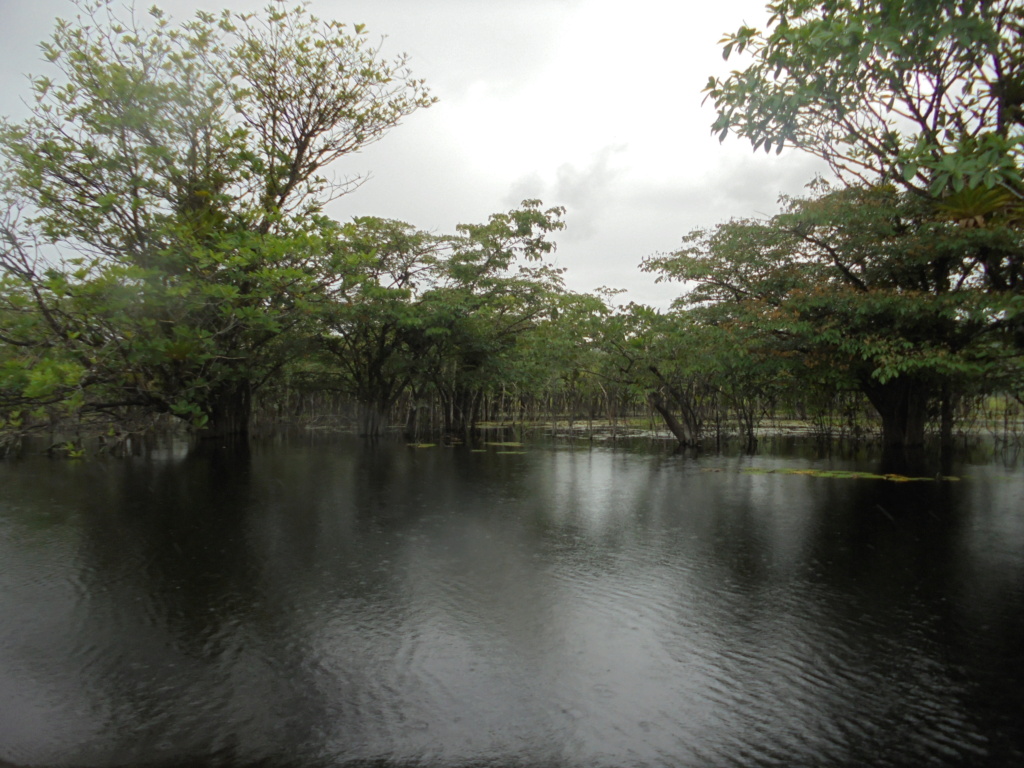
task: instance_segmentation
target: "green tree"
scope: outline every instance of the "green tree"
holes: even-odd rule
[[[515,348],[503,367],[500,383],[502,391],[512,394],[521,409],[529,409],[535,418],[566,413],[571,423],[579,414],[591,419],[603,412],[613,417],[615,404],[611,400],[608,386],[610,381],[604,368],[605,357],[597,342],[612,314],[607,301],[614,292],[584,294],[568,292],[552,292],[549,298],[548,312],[526,331],[518,336]]]
[[[937,407],[942,408],[948,432],[952,397],[969,386],[985,380],[991,386],[1009,386],[1019,372],[1019,354],[1006,343],[1008,318],[1018,297],[978,289],[985,249],[1016,247],[1000,241],[1020,237],[1015,230],[967,228],[934,219],[927,203],[889,187],[827,191],[814,198],[788,201],[784,212],[766,221],[739,220],[689,234],[680,252],[648,259],[643,268],[660,273],[662,279],[691,281],[697,285],[681,302],[700,309],[711,322],[730,323],[758,335],[781,355],[799,357],[804,367],[801,375],[821,379],[825,371],[834,383],[840,375],[863,392],[879,412],[887,446],[915,446],[923,443],[926,423]]]
[[[358,410],[358,430],[361,435],[376,436],[386,424],[389,411],[416,378],[419,367],[413,351],[422,323],[421,294],[436,282],[439,261],[445,244],[444,238],[421,232],[402,222],[362,217],[345,226],[342,232],[342,250],[345,260],[345,273],[352,286],[324,307],[323,329],[318,342],[328,353],[331,365],[342,373],[339,388],[356,402]]]
[[[411,343],[423,378],[429,380],[440,402],[447,433],[463,436],[475,425],[485,391],[502,378],[520,336],[549,316],[556,306],[554,298],[564,292],[561,271],[544,260],[555,249],[547,234],[563,228],[561,208],[543,209],[537,200],[525,200],[518,209],[491,216],[486,224],[459,225],[457,234],[447,240],[447,254],[439,264],[435,285],[423,293],[417,340]]]
[[[768,151],[792,147],[824,159],[847,189],[821,191],[810,199],[789,201],[784,212],[768,221],[733,221],[710,231],[692,233],[677,254],[648,260],[646,267],[668,277],[700,283],[687,301],[713,315],[756,331],[805,364],[804,376],[836,386],[855,385],[880,412],[887,445],[920,445],[927,420],[937,411],[948,436],[955,397],[983,380],[990,386],[1019,387],[1018,356],[1023,347],[1021,214],[1024,123],[1024,11],[1017,0],[867,0],[779,0],[768,4],[769,20],[765,32],[745,25],[722,40],[724,57],[743,56],[744,67],[723,78],[711,78],[705,91],[719,112],[712,129],[724,140],[731,131]]]
[[[778,355],[772,350],[765,350],[755,335],[735,326],[727,327],[717,319],[683,305],[665,313],[643,305],[629,304],[607,319],[597,343],[607,357],[608,376],[632,393],[634,399],[655,410],[681,447],[697,447],[710,435],[719,440],[737,426],[751,450],[756,444],[756,429],[765,413],[779,375]]]
[[[1022,134],[1024,130],[1024,10],[1018,0],[777,0],[766,5],[770,16],[765,32],[745,25],[722,40],[724,57],[745,56],[750,63],[724,78],[712,78],[705,90],[719,112],[713,128],[723,139],[732,131],[767,151],[795,147],[824,159],[841,178],[867,184],[890,183],[933,197],[966,188],[1003,186],[1018,194],[1021,190]]]
[[[176,27],[155,7],[149,26],[118,18],[111,1],[82,2],[76,21],[59,20],[51,40],[41,47],[55,74],[34,78],[31,116],[21,124],[4,123],[0,135],[8,192],[33,212],[27,220],[9,218],[0,265],[17,286],[8,301],[28,297],[43,320],[28,332],[6,340],[9,345],[57,350],[76,367],[78,406],[89,409],[133,406],[180,415],[218,435],[247,431],[252,392],[281,366],[295,346],[286,336],[307,324],[313,306],[338,287],[337,228],[320,213],[324,203],[356,182],[334,182],[323,173],[326,166],[378,139],[412,112],[433,102],[422,82],[410,78],[403,56],[389,63],[367,40],[365,29],[314,18],[302,4],[290,11],[271,5],[262,15],[202,13]],[[63,260],[44,248],[42,256],[26,252],[33,242],[60,247]]]
[[[771,15],[766,32],[745,26],[723,39],[725,57],[746,55],[748,65],[724,78],[712,78],[705,91],[719,112],[713,128],[723,140],[731,131],[768,151],[792,147],[824,159],[843,182],[856,186],[893,185],[932,202],[934,217],[973,225],[1018,228],[1022,220],[1024,140],[1024,11],[1019,0],[868,0],[777,0],[766,7]],[[981,257],[985,289],[1020,293],[1024,284],[1024,256],[1014,238],[1003,238],[1002,247],[988,246]],[[1024,320],[1019,314],[1007,320],[1016,326],[1018,344],[1024,348]]]
[[[5,380],[6,398],[25,401],[26,406],[52,406],[48,413],[57,416],[104,414],[111,419],[129,408],[171,414],[190,420],[196,427],[215,426],[220,434],[243,433],[248,424],[249,395],[286,360],[288,335],[305,319],[311,298],[321,293],[313,262],[299,263],[302,256],[324,252],[321,243],[309,237],[272,237],[237,232],[233,237],[222,236],[216,248],[194,248],[190,254],[192,275],[170,276],[162,270],[75,256],[55,267],[19,246],[10,248],[0,257],[6,272],[2,302],[20,321],[3,338],[12,375]],[[37,368],[63,371],[62,377],[46,377],[51,386],[41,389]],[[32,369],[17,376],[19,363]],[[38,382],[33,386],[20,386],[18,382]]]
[[[455,235],[436,235],[419,231],[404,223],[365,216],[341,227],[333,250],[345,279],[331,300],[316,308],[318,345],[325,357],[295,366],[293,373],[302,376],[303,368],[316,380],[312,385],[340,391],[357,405],[359,433],[374,436],[387,424],[388,414],[403,395],[409,395],[412,405],[407,431],[416,435],[418,407],[434,399],[443,415],[444,429],[451,434],[463,437],[477,421],[485,395],[522,379],[527,338],[555,313],[564,296],[560,272],[543,259],[554,248],[545,235],[561,228],[561,209],[542,209],[539,201],[527,200],[516,210],[491,216],[485,225],[461,225]]]
[[[627,362],[621,370],[630,375],[634,385],[643,388],[648,403],[662,418],[681,446],[693,447],[701,444],[706,422],[717,394],[714,379],[714,370],[708,365],[711,348],[707,342],[710,327],[693,322],[694,317],[684,314],[666,314],[632,304],[629,313],[632,327],[621,350]]]

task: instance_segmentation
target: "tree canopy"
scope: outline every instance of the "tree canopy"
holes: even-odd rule
[[[935,219],[920,199],[886,186],[820,191],[814,198],[788,200],[783,212],[768,220],[733,221],[688,235],[680,252],[648,259],[644,267],[667,279],[690,281],[696,285],[681,302],[696,309],[708,322],[752,330],[769,340],[776,354],[800,358],[806,378],[845,376],[848,386],[859,388],[879,410],[889,443],[921,445],[930,407],[952,388],[959,393],[971,382],[1008,383],[1019,373],[1019,357],[1008,343],[1015,297],[978,289],[984,279],[980,256],[996,237],[1010,239],[1019,248],[1019,232],[969,229]]]
[[[681,445],[693,446],[732,423],[753,448],[759,424],[782,406],[825,424],[841,407],[853,423],[867,402],[877,410],[888,446],[918,446],[936,420],[948,436],[957,404],[982,393],[1024,391],[1024,183],[1021,176],[1024,87],[1024,8],[1012,0],[774,0],[765,32],[745,26],[722,41],[726,59],[742,58],[742,68],[707,84],[721,138],[735,132],[760,150],[795,148],[827,160],[837,178],[816,181],[807,196],[784,198],[777,216],[731,221],[689,233],[678,251],[648,257],[641,268],[687,287],[669,313],[636,304],[612,306],[613,290],[573,294],[551,256],[565,211],[534,200],[445,234],[374,216],[334,222],[323,206],[361,183],[338,163],[434,100],[402,56],[386,60],[360,24],[351,27],[275,3],[258,14],[201,13],[177,25],[156,8],[145,19],[106,0],[79,0],[77,19],[59,21],[43,49],[51,71],[33,78],[29,117],[0,125],[4,209],[0,214],[0,438],[32,425],[95,419],[121,430],[137,416],[173,415],[208,436],[245,435],[255,413],[298,414],[309,402],[349,408],[361,434],[376,435],[399,420],[414,437],[426,426],[463,439],[487,417],[560,412],[572,421],[604,412],[614,425],[622,412],[659,414]]]
[[[1024,111],[1024,7],[1016,0],[868,0],[779,0],[769,3],[767,30],[744,26],[722,40],[724,58],[743,57],[744,67],[723,78],[711,78],[705,91],[719,113],[711,129],[724,140],[731,132],[749,140],[755,150],[796,148],[825,160],[845,189],[824,189],[805,199],[788,199],[781,214],[763,221],[737,221],[689,234],[676,254],[648,259],[644,268],[697,285],[685,300],[716,322],[728,321],[757,330],[787,354],[799,355],[807,366],[841,372],[878,408],[889,445],[920,445],[929,413],[939,407],[947,434],[953,398],[982,381],[1018,388],[1024,324],[1021,295]]]
[[[97,410],[136,405],[185,417],[217,434],[246,431],[252,392],[289,357],[288,333],[302,326],[312,307],[338,289],[337,227],[321,214],[324,202],[354,186],[354,180],[336,182],[326,175],[329,164],[381,138],[405,117],[434,101],[421,81],[412,79],[403,56],[388,62],[368,40],[366,29],[315,18],[303,4],[289,10],[273,4],[261,14],[202,13],[176,26],[156,7],[145,24],[132,13],[121,19],[112,1],[83,2],[76,20],[58,20],[52,38],[41,46],[53,72],[32,80],[34,96],[28,120],[0,127],[8,208],[0,263],[10,284],[5,313],[19,318],[31,307],[42,321],[17,325],[8,342],[21,349],[60,350],[61,375],[50,377],[52,401],[67,400]],[[11,374],[6,384],[17,389],[20,374]]]
[[[921,194],[936,196],[965,189],[1001,187],[1019,196],[1022,190],[1021,164],[1024,127],[1024,9],[1018,0],[868,0],[777,0],[766,7],[770,15],[766,31],[745,25],[722,40],[724,58],[743,57],[747,66],[723,78],[711,78],[705,91],[719,112],[712,128],[724,139],[731,131],[766,151],[796,147],[824,159],[840,178],[861,183],[892,183]]]

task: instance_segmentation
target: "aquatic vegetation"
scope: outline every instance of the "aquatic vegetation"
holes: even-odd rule
[[[937,475],[933,477],[911,477],[895,473],[881,474],[867,472],[846,470],[800,469],[765,469],[749,468],[743,470],[743,474],[773,474],[802,475],[816,477],[838,479],[860,479],[883,480],[894,482],[913,482],[942,480],[947,481],[959,481],[960,477]]]

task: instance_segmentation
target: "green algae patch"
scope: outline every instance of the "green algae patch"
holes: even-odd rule
[[[485,441],[484,445],[500,447],[522,447],[525,445],[521,442],[517,442],[509,441],[505,442],[495,441]]]
[[[526,451],[512,451],[507,450],[503,451],[496,451],[495,453],[498,455],[523,455],[527,453]]]
[[[431,448],[436,447],[436,443],[412,443],[407,446],[413,448]]]
[[[925,482],[942,480],[947,481],[959,481],[960,478],[953,476],[913,477],[897,474],[879,474],[866,472],[843,470],[797,469],[779,469],[775,470],[755,469],[744,469],[743,474],[773,474],[796,475],[836,479],[859,479],[882,480],[893,482]]]

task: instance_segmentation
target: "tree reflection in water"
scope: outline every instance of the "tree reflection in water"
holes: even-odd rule
[[[1019,513],[1024,479],[993,464],[958,467],[964,481],[899,483],[770,473],[793,467],[880,468],[854,459],[701,456],[531,447],[523,454],[339,441],[256,447],[248,454],[212,449],[180,460],[0,464],[0,574],[4,620],[0,640],[0,759],[23,765],[213,764],[218,765],[526,765],[530,766],[860,764],[1000,765],[1023,759],[1024,523]]]

